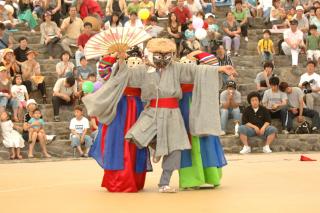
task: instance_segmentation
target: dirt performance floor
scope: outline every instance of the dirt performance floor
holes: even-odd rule
[[[156,165],[153,173],[148,173],[145,189],[139,193],[108,193],[105,189],[100,187],[103,171],[94,160],[69,161],[36,163],[0,164],[0,212],[5,213],[53,212],[60,213],[79,212],[92,213],[101,212],[105,213],[158,212],[169,213],[173,212],[194,213],[203,212],[207,213],[216,212],[233,212],[278,213],[300,212],[316,213],[320,212],[320,153],[312,153],[307,155],[318,160],[314,162],[299,162],[300,154],[289,154],[277,153],[268,155],[264,154],[253,154],[244,156],[238,155],[227,155],[228,164],[225,168],[221,187],[215,189],[192,191],[181,191],[176,194],[161,194],[157,192],[157,184],[161,171],[160,165]],[[176,172],[172,180],[172,185],[178,187],[178,175]]]

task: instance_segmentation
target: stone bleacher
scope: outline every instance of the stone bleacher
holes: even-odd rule
[[[46,77],[47,93],[47,97],[48,104],[42,104],[42,99],[40,94],[36,91],[30,97],[35,97],[45,118],[46,123],[45,127],[47,134],[53,134],[57,135],[57,139],[47,146],[49,152],[54,158],[63,159],[73,157],[73,151],[70,146],[69,135],[69,122],[73,115],[72,107],[63,107],[60,111],[61,122],[53,122],[53,111],[51,101],[53,85],[57,79],[55,69],[55,65],[60,61],[58,53],[55,60],[49,62],[45,49],[39,44],[40,38],[40,33],[32,34],[22,25],[17,32],[13,32],[13,36],[17,41],[20,36],[26,36],[29,41],[29,47],[36,50],[40,53],[37,59],[41,66],[41,71]],[[239,74],[239,78],[237,79],[238,89],[242,95],[243,104],[246,105],[246,95],[255,89],[254,79],[257,73],[262,71],[260,59],[256,51],[256,46],[259,39],[261,39],[264,26],[261,19],[254,19],[254,26],[249,29],[249,42],[245,42],[242,37],[239,57],[233,57],[234,64]],[[274,151],[299,151],[303,152],[320,150],[320,141],[318,135],[285,135],[279,134],[275,142],[271,147]],[[291,74],[291,61],[289,57],[285,56],[275,56],[275,72],[281,79],[296,85],[300,78]],[[242,146],[238,138],[232,135],[221,137],[223,146],[227,153],[237,153],[241,150]],[[261,152],[262,140],[258,138],[255,138],[250,141],[253,146],[253,151]],[[0,144],[0,160],[7,160],[9,157],[9,151]],[[229,9],[226,7],[218,8],[217,14],[219,18],[220,22],[225,18],[225,12]],[[300,67],[302,70],[306,62],[304,54],[300,58]],[[37,144],[35,151],[35,157],[41,157],[40,148]],[[272,35],[275,47],[281,35]],[[233,132],[232,120],[229,120],[228,131]],[[277,120],[273,122],[278,128],[281,134],[280,124]],[[22,152],[23,157],[27,158],[27,150],[25,147]],[[167,20],[162,20],[160,25],[165,26]],[[59,48],[55,52],[59,53]]]

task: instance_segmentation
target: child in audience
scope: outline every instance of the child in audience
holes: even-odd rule
[[[185,34],[184,32],[185,38],[186,40],[184,45],[186,49],[188,49],[190,51],[196,50],[200,49],[200,43],[196,40],[195,33],[193,26],[191,21],[187,23],[188,28],[185,32]]]
[[[310,35],[308,36],[306,40],[307,56],[307,60],[310,61],[316,60],[318,64],[320,61],[320,37],[317,31],[317,26],[315,25],[310,25],[309,30]]]
[[[208,24],[208,36],[209,40],[213,40],[218,39],[222,36],[221,35],[219,32],[219,25],[217,24],[217,20],[213,14],[211,13],[207,13],[205,17],[206,17],[206,21]]]
[[[76,116],[71,120],[69,128],[70,128],[71,132],[70,137],[71,141],[71,145],[72,147],[77,149],[78,150],[81,157],[88,157],[88,155],[90,148],[92,144],[92,138],[87,134],[90,127],[89,122],[89,120],[83,116],[83,110],[81,106],[76,106],[74,110],[74,114]],[[81,148],[81,144],[85,144],[85,148],[84,153]]]
[[[88,76],[87,80],[92,82],[95,83],[97,81],[97,77],[95,73],[90,73]]]
[[[16,159],[22,159],[22,157],[20,153],[20,149],[24,147],[24,141],[20,133],[13,129],[19,129],[19,127],[18,127],[12,123],[7,112],[2,112],[0,117],[1,123],[1,127],[3,139],[3,143],[5,147],[10,149],[11,152],[10,157],[11,160]]]
[[[93,73],[92,69],[88,66],[88,62],[85,57],[86,56],[82,56],[80,59],[80,64],[82,65],[78,67],[77,70],[77,77],[79,85],[79,88],[82,88],[82,83],[87,80],[88,80],[88,77],[90,73]]]
[[[270,37],[271,36],[271,32],[269,30],[265,30],[263,33],[263,38],[260,40],[259,41],[257,47],[258,54],[260,55],[262,60],[262,64],[269,61],[273,62],[273,55],[275,52],[273,42]]]
[[[36,142],[38,133],[43,133],[41,134],[45,135],[44,127],[45,123],[43,119],[41,118],[42,116],[40,109],[38,109],[38,108],[34,110],[32,118],[27,122],[30,124],[29,133],[29,141],[31,138],[31,142],[34,143]]]
[[[22,121],[23,119],[23,111],[26,107],[26,101],[29,100],[29,97],[26,86],[22,84],[22,76],[18,74],[17,76],[16,74],[13,80],[13,84],[14,84],[11,88],[11,93],[13,98],[15,98],[18,102],[19,107],[18,110],[18,117],[19,121]]]

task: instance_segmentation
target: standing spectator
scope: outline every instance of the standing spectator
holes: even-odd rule
[[[24,22],[28,25],[31,30],[32,33],[35,33],[35,28],[38,24],[33,15],[32,14],[31,7],[32,9],[32,2],[31,4],[30,0],[21,0],[20,2],[19,0],[19,5],[20,11],[18,17],[18,19]]]
[[[302,123],[304,121],[304,117],[302,116],[308,117],[312,119],[312,131],[318,133],[318,130],[320,130],[320,121],[319,114],[317,111],[309,109],[306,107],[303,99],[304,95],[300,88],[298,87],[289,87],[288,83],[286,82],[281,82],[279,87],[281,91],[287,93],[288,99],[288,107],[289,105],[288,114],[287,127],[289,132],[292,132],[293,124],[293,118],[297,117],[297,119],[298,123]]]
[[[320,100],[320,75],[316,73],[315,72],[316,63],[313,61],[308,61],[307,64],[306,69],[306,73],[302,74],[300,78],[299,87],[303,90],[306,95],[306,104],[309,109],[314,109],[314,101],[316,100]]]
[[[297,20],[298,22],[298,29],[303,32],[305,36],[303,37],[306,37],[308,33],[309,27],[309,23],[308,19],[304,14],[304,8],[300,5],[296,7],[296,14],[293,18]]]
[[[264,63],[264,69],[263,71],[258,73],[255,79],[256,86],[257,92],[258,90],[260,94],[263,94],[265,90],[270,89],[271,87],[269,83],[270,78],[273,77],[273,71],[274,67],[273,63],[269,62],[265,62],[267,63]]]
[[[128,19],[128,14],[130,14],[133,12],[135,12],[137,14],[139,10],[139,1],[137,0],[132,1],[127,8],[127,5],[125,0],[108,0],[106,8],[106,16],[108,21],[112,20],[111,19],[112,14],[116,13],[119,17],[121,23],[124,25]]]
[[[59,110],[61,105],[72,105],[73,103],[74,96],[78,96],[77,89],[77,85],[74,77],[72,75],[71,77],[63,78],[58,79],[54,86],[53,90],[53,94],[52,101],[54,113],[54,119],[55,123],[60,121],[59,114]]]
[[[112,29],[114,29],[118,27],[122,27],[122,24],[120,22],[120,18],[118,14],[119,13],[113,13],[111,16],[110,20],[105,23],[104,25],[104,29],[107,30],[111,28]]]
[[[25,85],[29,94],[33,91],[33,88],[37,88],[41,93],[43,99],[43,103],[46,103],[46,88],[44,78],[45,77],[41,75],[40,66],[40,65],[35,59],[37,52],[33,51],[34,50],[29,50],[27,53],[27,58],[28,60],[22,63],[22,77]]]
[[[60,14],[61,12],[62,0],[46,0],[46,9],[50,11],[52,15],[52,19],[56,24],[59,28],[60,24],[61,14]]]
[[[226,17],[227,17],[226,21],[223,22],[222,27],[224,33],[223,40],[224,43],[227,50],[227,54],[231,55],[231,47],[233,43],[234,49],[234,54],[235,56],[239,56],[238,51],[239,51],[240,43],[240,37],[241,29],[239,23],[236,21],[235,20],[233,15],[232,12],[227,12]]]
[[[87,22],[85,23],[84,24],[84,29],[81,35],[79,36],[78,41],[78,48],[79,48],[75,53],[76,65],[77,67],[80,66],[80,59],[83,55],[84,57],[84,48],[89,39],[95,34],[92,31],[92,24],[88,22]]]
[[[61,32],[64,33],[64,36],[61,42],[62,48],[70,53],[70,55],[73,55],[71,50],[70,48],[71,44],[73,46],[77,46],[77,42],[79,35],[80,37],[81,32],[83,29],[83,23],[81,19],[77,17],[77,12],[76,7],[73,6],[69,8],[69,17],[64,19],[61,25]]]
[[[12,99],[11,90],[11,81],[8,77],[6,70],[6,68],[2,66],[0,66],[0,112],[1,112],[5,111],[7,106],[9,105],[12,109],[14,113],[14,118],[12,119],[16,122],[18,122],[19,121],[18,116],[18,103],[13,97]]]
[[[6,28],[4,24],[2,23],[0,23],[0,50],[8,48],[12,48],[13,46],[13,39],[11,35],[10,37],[10,35],[6,30]]]
[[[13,52],[13,51],[14,50],[6,48],[8,49],[4,49],[2,53],[2,63],[1,61],[0,66],[6,66],[4,67],[8,70],[7,71],[8,76],[14,77],[15,74],[19,74],[21,73],[20,68],[14,57]]]
[[[192,19],[192,14],[189,9],[185,6],[184,5],[184,0],[178,0],[177,2],[177,6],[172,9],[172,11],[175,15],[177,19],[177,23],[178,21],[181,25],[182,31],[186,31],[184,30],[188,28],[187,27],[185,24],[187,23],[187,21]]]
[[[269,81],[269,83],[271,88],[265,91],[263,97],[262,103],[264,107],[266,107],[269,112],[271,116],[271,118],[276,118],[281,120],[283,131],[284,134],[288,134],[286,123],[287,119],[287,112],[288,114],[287,107],[286,109],[288,99],[286,93],[284,93],[279,90],[279,78],[277,77],[271,77]]]
[[[317,27],[317,31],[320,32],[320,7],[318,8],[316,8],[315,12],[315,16],[311,18],[310,19],[310,25],[316,25]]]
[[[41,44],[45,45],[48,51],[49,55],[49,59],[52,60],[54,56],[54,52],[53,50],[55,45],[58,45],[58,43],[62,37],[60,30],[55,22],[51,21],[52,15],[50,11],[47,11],[44,15],[44,21],[40,26],[40,31],[41,35],[40,44]]]
[[[156,0],[155,3],[155,14],[156,16],[161,18],[163,17],[167,17],[169,13],[171,8],[172,8],[172,0]]]
[[[21,154],[20,153],[20,149],[24,147],[24,141],[20,133],[13,129],[19,129],[19,127],[18,127],[12,123],[7,112],[2,112],[0,116],[1,125],[1,129],[3,138],[2,142],[5,147],[10,149],[11,154],[10,155],[10,159],[12,160],[17,159],[21,160],[22,158]]]
[[[238,23],[239,23],[241,30],[241,34],[246,39],[244,40],[248,42],[248,20],[246,12],[243,8],[242,1],[243,0],[236,0],[235,5],[235,10],[233,11],[233,15]]]
[[[130,19],[125,23],[124,27],[130,27],[143,28],[144,26],[140,19],[138,19],[138,17],[137,13],[133,12],[130,15]]]
[[[298,61],[299,53],[301,48],[304,47],[303,37],[303,33],[297,28],[298,22],[298,21],[294,19],[290,21],[290,28],[284,31],[284,41],[281,46],[282,46],[282,49],[286,56],[287,55],[291,55],[292,57],[292,72],[295,74],[300,74],[298,68]]]
[[[23,83],[21,75],[16,75],[13,80],[13,87],[12,85],[11,90],[12,98],[14,98],[18,103],[18,117],[19,121],[23,121],[22,115],[23,111],[26,107],[26,102],[29,98],[29,97],[26,86],[21,83]]]
[[[240,154],[247,154],[251,152],[251,148],[248,142],[248,137],[252,137],[257,136],[263,137],[266,141],[265,145],[263,148],[263,153],[271,153],[272,151],[269,147],[274,140],[277,132],[277,129],[271,125],[271,117],[266,108],[260,105],[260,95],[256,92],[252,92],[248,95],[247,100],[250,105],[244,111],[242,117],[242,124],[238,130],[240,137],[240,141],[244,144],[243,148],[240,152]]]
[[[181,31],[182,31],[181,26],[179,22],[175,13],[170,13],[168,19],[167,31],[169,35],[169,39],[170,38],[175,41],[176,46],[177,44],[177,49],[179,49],[180,44],[182,36]]]
[[[239,91],[237,91],[236,87],[236,83],[233,81],[228,81],[226,84],[226,90],[223,91],[220,95],[220,99],[221,109],[220,107],[221,125],[222,131],[221,135],[225,135],[226,133],[227,122],[228,122],[229,116],[231,113],[234,120],[235,126],[235,135],[238,135],[238,129],[240,121],[240,109],[239,107],[241,103],[241,95]]]
[[[81,106],[76,106],[74,110],[74,113],[75,117],[71,120],[70,125],[71,135],[70,133],[71,145],[72,147],[77,149],[78,150],[81,157],[88,157],[88,155],[90,148],[92,144],[92,139],[88,134],[88,130],[90,127],[88,119],[83,116],[83,110]],[[85,144],[85,151],[83,152],[81,148],[81,144]]]
[[[203,11],[202,6],[199,1],[200,0],[188,0],[185,2],[185,6],[188,8],[192,15],[197,15],[198,12],[202,12]]]
[[[77,0],[77,10],[78,10],[80,14],[80,18],[83,19],[87,17],[88,16],[92,16],[99,19],[100,21],[103,16],[103,13],[98,2],[94,0]]]
[[[70,54],[67,52],[63,52],[61,55],[60,60],[61,60],[56,66],[56,71],[59,79],[60,78],[64,78],[68,76],[73,76],[73,71],[75,67],[73,63],[71,62],[70,61]]]
[[[269,62],[269,61],[273,62],[273,56],[275,53],[273,42],[270,37],[271,36],[271,32],[269,30],[265,30],[263,33],[263,38],[259,40],[257,47],[258,54],[261,55],[262,63]]]
[[[154,5],[153,1],[147,0],[142,0],[140,3],[140,9],[145,9],[149,10],[150,14],[150,16],[154,15]]]
[[[310,34],[307,38],[306,40],[307,58],[308,61],[312,60],[316,60],[319,64],[320,62],[320,37],[318,33],[317,32],[317,27],[314,25],[310,25],[310,31],[309,29]]]
[[[26,37],[20,37],[18,41],[19,42],[19,46],[15,49],[14,50],[14,55],[17,63],[20,65],[25,61],[27,60],[27,56],[26,54],[28,50],[29,52],[30,48],[28,46],[28,41]]]

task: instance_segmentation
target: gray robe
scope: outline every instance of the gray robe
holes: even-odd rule
[[[96,93],[84,97],[83,101],[87,108],[89,115],[96,116],[100,121],[108,124],[112,121],[116,114],[116,108],[122,94],[126,86],[141,88],[142,93],[141,96],[142,100],[147,102],[152,99],[173,97],[178,99],[182,99],[181,83],[193,83],[194,85],[191,108],[190,109],[190,130],[191,134],[196,136],[209,135],[219,135],[221,130],[220,124],[219,105],[219,80],[217,67],[202,65],[183,64],[172,62],[166,69],[161,72],[161,77],[159,72],[147,72],[149,67],[145,65],[137,66],[133,68],[129,68],[124,64],[121,65],[117,74],[111,77],[109,81]],[[168,154],[175,150],[191,149],[190,144],[181,114],[180,109],[156,108],[147,107],[140,115],[137,121],[127,133],[125,137],[131,140],[139,147],[146,147],[156,137],[156,156],[163,156]]]

